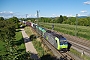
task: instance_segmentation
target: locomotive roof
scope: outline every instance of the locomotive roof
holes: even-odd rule
[[[57,37],[58,38],[65,38],[61,35],[56,33],[49,30],[47,30],[47,32],[52,34],[52,35]]]

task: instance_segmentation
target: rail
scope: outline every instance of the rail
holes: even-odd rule
[[[46,45],[53,53],[57,58],[57,59],[62,60],[75,60],[73,57],[66,52],[64,53],[62,53],[59,51],[52,45],[45,39],[41,36],[32,28],[33,31],[37,33],[40,37],[40,39],[41,39],[43,44],[47,44]]]

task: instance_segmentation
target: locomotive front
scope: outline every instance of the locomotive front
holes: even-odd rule
[[[60,39],[59,37],[60,47],[61,51],[67,51],[68,46],[68,42],[67,42],[66,38],[62,37]]]

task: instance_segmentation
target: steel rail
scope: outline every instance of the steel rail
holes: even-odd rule
[[[57,58],[57,59],[62,60],[75,60],[73,57],[66,52],[67,53],[62,53],[59,51],[51,44],[49,42],[36,32],[37,31],[32,28],[33,31],[37,33],[40,37],[40,39],[41,39],[43,44],[47,44],[46,45],[53,53]]]

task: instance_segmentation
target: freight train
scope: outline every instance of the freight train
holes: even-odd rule
[[[36,30],[37,34],[38,33],[50,43],[58,50],[63,51],[67,51],[68,45],[67,39],[61,35],[46,29],[42,27],[37,25],[37,24],[31,22],[27,22],[26,25],[28,25],[32,27],[32,28]]]

